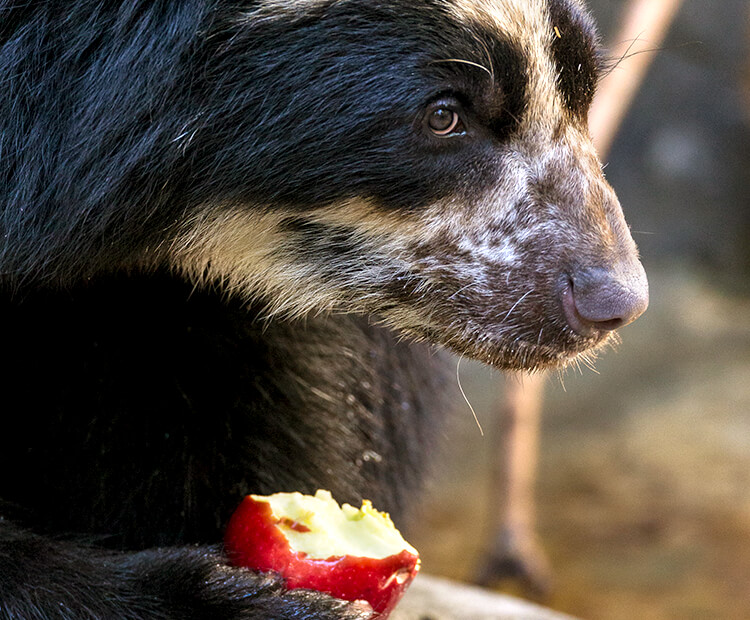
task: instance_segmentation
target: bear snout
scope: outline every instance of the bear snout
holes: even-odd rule
[[[564,315],[569,327],[579,335],[590,336],[598,332],[612,331],[633,322],[645,312],[649,302],[649,293],[647,277],[641,263],[637,261],[631,264],[602,267],[580,268],[571,271],[563,283],[561,293],[561,303]]]

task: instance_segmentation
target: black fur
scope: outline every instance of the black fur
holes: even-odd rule
[[[353,620],[368,617],[367,611],[305,590],[285,591],[282,580],[272,575],[257,575],[250,572],[228,569],[218,549],[190,547],[150,550],[129,554],[116,554],[99,551],[91,547],[53,541],[25,532],[5,523],[0,523],[0,615],[3,619],[76,620],[97,620],[115,618],[126,620],[157,619],[255,619],[286,618],[298,620],[338,619]]]
[[[590,20],[586,15],[572,10],[571,0],[549,0],[549,7],[552,23],[556,29],[553,41],[552,50],[558,69],[558,85],[563,95],[565,103],[571,113],[584,121],[594,96],[597,82],[605,61],[599,51],[599,43]]]
[[[310,313],[296,320],[273,314],[279,300],[251,290],[232,295],[230,274],[196,273],[174,257],[186,231],[199,219],[240,212],[247,220],[284,212],[273,233],[284,241],[263,260],[288,260],[293,273],[313,270],[323,287],[358,278],[370,262],[388,301],[370,311],[400,316],[402,331],[461,349],[469,340],[483,343],[487,359],[500,360],[519,348],[530,367],[543,334],[526,318],[533,342],[497,343],[483,334],[484,325],[509,317],[519,302],[514,290],[496,307],[466,285],[465,250],[444,232],[402,243],[397,257],[412,253],[419,264],[393,272],[377,246],[395,232],[392,217],[408,217],[443,199],[467,204],[501,180],[509,138],[520,130],[531,95],[526,48],[481,19],[458,19],[446,1],[290,0],[289,4],[208,0],[22,2],[0,1],[0,337],[0,407],[4,422],[0,451],[0,619],[144,618],[365,618],[368,612],[318,593],[286,592],[280,579],[228,567],[218,546],[228,517],[246,493],[330,489],[341,502],[368,498],[400,520],[414,501],[446,409],[444,356],[378,325],[381,317]],[[369,239],[351,223],[316,222],[313,209],[357,197],[387,223]],[[469,128],[466,139],[437,139],[423,127],[425,105],[443,96],[460,109]],[[583,351],[596,340],[565,332],[559,317],[544,334],[546,361]],[[554,47],[571,109],[585,108],[590,85],[569,72],[578,51]],[[455,329],[451,334],[409,312],[426,293],[432,295],[430,313]],[[563,30],[578,24],[553,1],[552,12]],[[561,313],[555,297],[536,304],[538,313]],[[496,270],[486,281],[508,285],[515,280]],[[376,291],[366,283],[349,291],[352,298]],[[504,234],[499,217],[486,225],[491,235]],[[248,252],[264,240],[248,238]]]
[[[31,510],[31,526],[54,533],[69,531],[107,536],[107,545],[131,548],[177,543],[213,542],[243,495],[250,490],[261,492],[332,489],[342,501],[357,502],[365,492],[379,505],[394,511],[406,503],[425,466],[411,444],[430,444],[434,431],[426,418],[439,392],[440,373],[423,386],[424,363],[435,368],[427,349],[396,345],[392,335],[355,317],[311,318],[305,322],[261,321],[262,307],[248,307],[209,291],[199,291],[170,277],[116,278],[60,293],[37,293],[0,307],[8,329],[4,337],[4,401],[29,414],[18,416],[15,434],[3,434],[0,466],[11,469],[23,465],[24,476],[5,476],[0,484],[4,501]],[[410,474],[403,480],[390,470],[396,460]],[[45,389],[34,389],[43,378]]]
[[[262,307],[248,308],[210,291],[198,291],[167,276],[148,278],[113,278],[61,292],[30,293],[0,306],[5,327],[2,370],[4,411],[14,428],[0,437],[0,468],[14,474],[0,479],[3,515],[46,535],[77,534],[113,550],[135,550],[164,545],[217,543],[230,514],[245,494],[330,488],[341,501],[359,502],[364,495],[399,516],[401,506],[410,505],[426,464],[425,453],[434,443],[442,390],[439,360],[425,349],[397,345],[390,334],[355,318],[308,319],[305,324],[261,321]],[[6,602],[35,583],[27,571],[3,571],[2,558],[8,566],[39,565],[46,581],[63,580],[50,593],[49,606],[72,583],[94,600],[110,598],[106,585],[117,584],[114,595],[139,599],[141,587],[151,586],[156,612],[131,610],[132,617],[235,617],[197,611],[214,600],[224,605],[224,593],[239,601],[227,606],[241,617],[319,617],[302,606],[292,614],[280,608],[270,615],[256,609],[255,598],[277,597],[280,585],[258,587],[251,577],[218,566],[216,553],[208,549],[163,552],[176,579],[199,582],[210,573],[209,585],[194,591],[186,584],[165,585],[167,601],[159,600],[158,583],[140,574],[152,559],[163,556],[94,555],[63,545],[58,566],[44,552],[20,551],[0,534],[0,618]],[[89,602],[64,599],[72,619]],[[100,575],[110,564],[120,577]],[[46,617],[17,612],[17,618]],[[157,564],[149,569],[154,576],[161,574]],[[196,605],[192,616],[181,610]],[[91,617],[116,617],[97,612]]]

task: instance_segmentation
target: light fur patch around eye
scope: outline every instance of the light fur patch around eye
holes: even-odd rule
[[[516,43],[523,52],[529,65],[528,106],[525,116],[527,126],[534,123],[547,124],[553,119],[560,118],[564,106],[556,87],[557,73],[551,54],[551,44],[554,33],[554,26],[550,23],[546,0],[505,0],[501,2],[493,0],[446,0],[446,10],[460,21],[497,30],[497,36],[507,38]]]
[[[536,39],[536,36],[529,36],[539,32],[545,24],[546,0],[504,0],[500,2],[493,0],[446,0],[446,8],[462,21],[470,20],[476,23],[493,25],[503,33],[517,41],[527,41]]]

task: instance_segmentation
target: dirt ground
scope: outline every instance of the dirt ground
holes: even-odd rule
[[[649,267],[652,305],[638,322],[622,331],[623,341],[616,352],[607,351],[596,364],[596,373],[588,369],[549,376],[546,394],[537,492],[539,533],[554,570],[554,593],[542,602],[558,610],[593,620],[750,618],[750,298],[717,286],[712,278],[675,266]],[[461,363],[462,383],[487,432],[482,438],[468,408],[449,435],[452,446],[412,541],[423,553],[425,572],[470,581],[487,538],[487,515],[490,495],[489,462],[498,445],[493,401],[502,388],[503,378],[491,371]],[[517,594],[511,583],[506,591]]]

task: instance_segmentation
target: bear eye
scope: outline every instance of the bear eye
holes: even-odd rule
[[[427,126],[432,133],[439,137],[446,137],[464,134],[466,131],[459,113],[445,101],[441,101],[434,104],[428,108],[426,115],[426,122]]]

